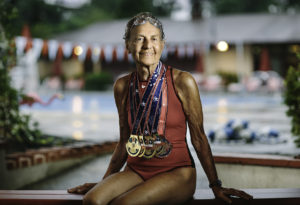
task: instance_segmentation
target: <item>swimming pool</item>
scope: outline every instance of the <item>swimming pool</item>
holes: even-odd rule
[[[33,104],[30,109],[36,110],[47,111],[52,111],[77,112],[85,112],[108,113],[113,113],[117,112],[117,107],[116,109],[113,93],[111,90],[106,92],[62,92],[64,99],[56,99],[50,104],[46,106],[42,105],[38,103]],[[221,102],[219,100],[225,100],[228,106],[235,105],[260,104],[264,104],[273,105],[282,103],[282,97],[280,93],[271,95],[269,94],[253,94],[243,93],[239,94],[229,93],[201,93],[201,99],[203,107],[213,105],[214,106]],[[49,100],[53,94],[46,93],[39,96],[44,101]],[[20,109],[25,109],[30,108],[24,104]]]

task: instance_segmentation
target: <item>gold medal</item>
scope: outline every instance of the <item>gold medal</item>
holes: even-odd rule
[[[139,157],[143,157],[144,154],[146,149],[145,150],[145,145],[144,140],[142,134],[141,136],[140,134],[139,139],[141,146],[141,150],[138,156]]]
[[[145,149],[145,153],[144,153],[143,157],[149,159],[153,157],[156,153],[156,150],[154,149]]]
[[[160,140],[162,141],[162,147],[161,151],[156,154],[155,156],[159,158],[163,158],[168,156],[170,153],[172,149],[172,145],[168,140],[164,138],[165,139]]]
[[[156,152],[156,154],[162,153],[161,152],[163,148],[163,145],[161,139],[157,134],[155,137],[155,139],[154,144]]]
[[[138,156],[139,157],[143,157],[146,150],[143,146],[142,146],[141,150]]]
[[[130,135],[130,136],[127,143],[126,144],[126,149],[128,153],[131,157],[135,157],[140,153],[141,149],[141,145],[139,139],[137,135]]]
[[[145,149],[145,153],[144,153],[143,157],[149,159],[153,157],[156,153],[155,147],[154,144],[154,139],[156,139],[152,136],[144,136]]]

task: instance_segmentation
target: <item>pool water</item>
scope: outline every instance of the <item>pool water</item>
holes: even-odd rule
[[[31,110],[52,111],[76,112],[76,104],[78,109],[82,112],[93,112],[106,113],[110,112],[113,113],[118,111],[116,107],[112,90],[107,92],[67,92],[63,93],[63,99],[56,99],[50,104],[46,106],[36,103],[32,105]],[[203,107],[212,105],[213,106],[218,104],[222,100],[226,100],[228,105],[245,104],[257,104],[255,103],[272,105],[277,104],[281,104],[282,100],[281,94],[270,95],[254,94],[243,94],[221,93],[204,93],[200,95]],[[52,95],[50,94],[44,94],[39,97],[45,102],[48,101]],[[29,106],[23,105],[20,109],[27,109]]]

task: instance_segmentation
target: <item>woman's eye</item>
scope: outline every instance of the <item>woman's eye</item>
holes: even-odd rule
[[[143,40],[143,38],[139,37],[141,38],[136,38],[137,43],[138,42],[142,42]]]

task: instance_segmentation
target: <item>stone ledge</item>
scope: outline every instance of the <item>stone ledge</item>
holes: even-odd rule
[[[26,204],[36,205],[40,204],[47,205],[61,205],[66,204],[73,205],[82,204],[82,195],[69,194],[66,190],[0,190],[0,204],[13,205],[11,204],[28,205]],[[242,189],[245,191],[253,195],[254,199],[249,201],[233,198],[233,204],[238,205],[264,205],[268,204],[277,205],[296,205],[300,204],[300,188],[296,189]],[[186,203],[185,204],[195,205],[199,204],[212,205],[223,204],[227,204],[219,200],[215,199],[211,190],[209,189],[198,189],[195,193],[193,199]]]
[[[74,158],[82,157],[90,155],[99,155],[109,153],[114,151],[117,142],[106,142],[102,144],[91,144],[71,146],[58,147],[27,150],[26,152],[23,152],[8,154],[5,156],[6,166],[9,171],[15,169],[28,167],[44,163],[67,159]]]
[[[300,168],[300,159],[297,159],[293,157],[273,155],[268,155],[250,154],[230,153],[223,153],[221,154],[216,154],[214,155],[214,159],[215,163],[233,164],[248,165],[271,166],[274,167],[297,168]]]
[[[63,190],[0,190],[0,204],[12,205],[16,204],[21,205],[38,205],[42,204],[43,205],[62,205],[66,204],[75,205],[81,205],[82,203],[82,195],[69,194],[67,191]]]

